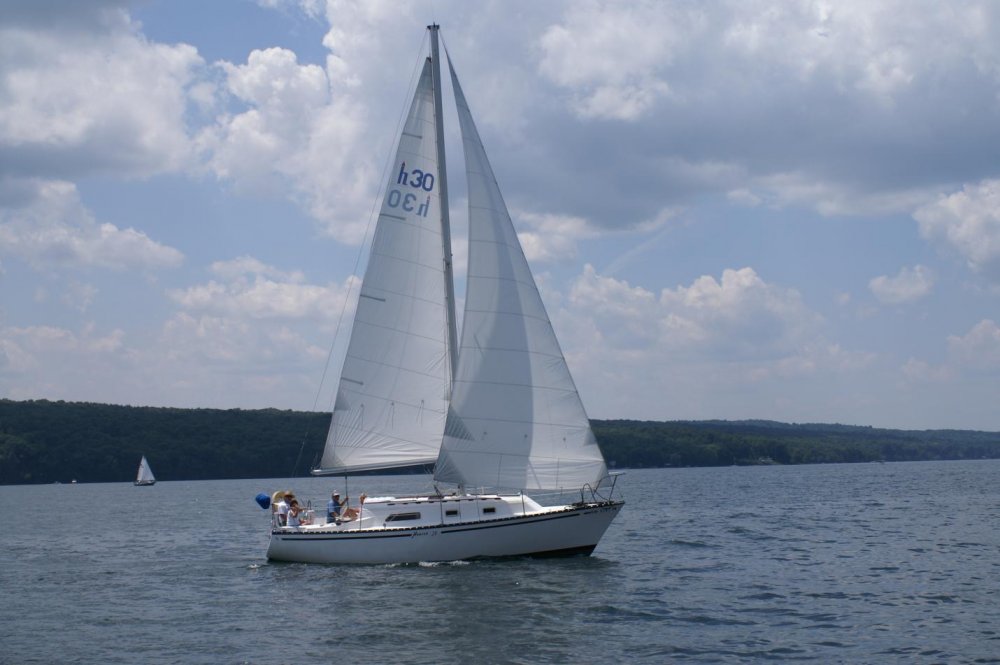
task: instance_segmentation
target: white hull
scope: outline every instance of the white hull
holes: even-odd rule
[[[156,481],[154,480],[137,480],[139,481],[134,481],[134,485],[137,486],[150,486],[154,485]]]
[[[348,563],[371,564],[433,562],[497,557],[590,554],[624,503],[619,500],[542,508],[532,501],[498,497],[499,512],[497,517],[430,524],[423,523],[405,527],[385,526],[385,509],[375,508],[373,516],[352,524],[276,528],[272,530],[267,556],[269,560],[315,563]],[[425,498],[410,504],[445,513],[445,509],[460,500]],[[514,508],[514,514],[504,515],[504,506]],[[395,506],[406,505],[392,499]],[[523,505],[528,510],[516,510]]]

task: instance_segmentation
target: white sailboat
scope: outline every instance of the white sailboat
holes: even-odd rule
[[[136,479],[133,484],[136,486],[151,486],[155,484],[156,480],[152,472],[148,462],[145,456],[142,456],[138,469]]]
[[[624,502],[610,498],[614,486],[537,289],[450,60],[449,67],[461,126],[469,191],[469,264],[461,342],[457,337],[442,116],[438,25],[430,27],[430,49],[403,129],[375,231],[322,461],[315,475],[345,475],[356,472],[435,464],[434,481],[453,484],[457,489],[421,496],[367,498],[353,519],[291,527],[273,523],[267,555],[270,560],[331,563],[397,563],[489,557],[591,553]],[[572,491],[580,500],[567,505],[543,506],[525,491]]]

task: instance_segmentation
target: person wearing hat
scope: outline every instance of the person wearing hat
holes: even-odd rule
[[[335,523],[339,523],[342,508],[346,500],[343,503],[338,492],[334,491],[327,505],[327,524]]]
[[[295,498],[292,492],[287,491],[282,494],[281,499],[276,505],[276,512],[279,525],[283,526],[287,525],[287,518],[291,501]]]

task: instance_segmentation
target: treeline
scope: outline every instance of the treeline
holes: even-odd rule
[[[158,481],[302,476],[322,449],[330,419],[329,414],[275,410],[230,410],[135,407],[87,403],[0,400],[0,484],[16,484],[66,482],[116,482],[134,479],[141,456],[145,454]],[[292,469],[301,453],[297,469]]]
[[[231,410],[134,407],[87,403],[0,400],[0,484],[71,482],[122,482],[134,479],[140,456],[146,455],[158,480],[222,479],[303,476],[320,458],[330,414],[274,410]],[[739,421],[657,422],[616,420],[592,422],[602,452],[611,465],[622,468],[741,465],[1000,458],[1000,433],[958,430],[908,431],[837,425],[809,424],[795,425],[766,421]]]
[[[949,460],[1000,458],[1000,433],[965,430],[899,430],[828,424],[789,424],[771,421],[737,421],[657,422],[617,420],[613,421],[594,421],[593,426],[601,448],[609,463],[630,468],[680,466],[717,466],[763,464],[795,464]]]

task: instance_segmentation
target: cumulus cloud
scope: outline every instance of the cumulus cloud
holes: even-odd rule
[[[266,264],[251,256],[243,256],[233,260],[213,262],[210,267],[211,272],[227,280],[238,280],[248,275],[253,276],[257,275],[284,282],[300,283],[305,280],[304,274],[299,270],[285,271]]]
[[[934,275],[930,269],[922,265],[918,265],[911,268],[903,267],[895,277],[882,275],[869,280],[869,287],[871,291],[879,301],[885,304],[902,304],[915,301],[929,294],[934,284]]]
[[[146,40],[122,8],[94,3],[78,3],[66,13],[41,7],[37,13],[16,2],[14,10],[0,22],[0,78],[4,79],[3,102],[0,106],[0,147],[6,155],[0,173],[34,177],[65,179],[98,172],[132,176],[179,170],[191,164],[193,155],[185,124],[188,87],[196,82],[204,63],[193,46],[156,44]],[[46,21],[34,20],[45,13]]]
[[[748,174],[744,181],[749,186],[727,192],[727,198],[734,203],[746,206],[766,205],[775,209],[791,206],[805,206],[814,208],[820,214],[829,217],[863,215],[883,215],[909,211],[926,203],[934,198],[935,191],[926,187],[890,188],[867,192],[859,191],[854,183],[845,182],[818,175],[803,169],[798,171],[753,175]]]
[[[727,194],[738,204],[804,205],[827,215],[910,212],[956,180],[991,169],[989,149],[1000,137],[994,118],[1000,79],[999,14],[994,4],[972,0],[947,4],[921,3],[918,13],[908,1],[815,3],[731,2],[681,5],[648,1],[631,3],[569,2],[539,35],[537,72],[560,89],[576,123],[561,117],[563,126],[550,129],[554,138],[585,142],[595,122],[612,120],[634,127],[617,129],[617,141],[609,141],[597,171],[567,160],[564,165],[579,181],[580,208],[600,211],[594,218],[605,225],[628,223],[655,203],[652,192],[674,204],[706,192]],[[599,178],[610,168],[620,173],[620,187],[631,194],[637,211],[624,219],[601,210]],[[666,155],[683,164],[719,163],[729,166],[692,180],[674,178],[664,168]]]
[[[578,250],[577,241],[598,236],[598,231],[592,228],[584,218],[565,215],[542,214],[521,211],[514,213],[520,226],[528,225],[532,230],[523,230],[518,233],[519,240],[529,261],[541,263],[545,262],[572,259],[576,258]]]
[[[803,381],[851,375],[867,368],[876,360],[874,354],[849,350],[825,339],[823,319],[804,304],[798,291],[766,282],[752,267],[725,270],[720,277],[704,275],[687,284],[655,292],[599,273],[589,264],[575,281],[567,297],[559,301],[553,318],[583,397],[597,397],[596,402],[611,414],[677,414],[673,417],[714,417],[714,399],[724,394],[733,399],[742,392],[744,404],[762,407],[757,416],[774,408],[774,404],[761,404],[756,398],[755,388],[781,381]]]
[[[910,357],[904,364],[901,369],[903,375],[906,380],[912,383],[937,383],[951,381],[956,378],[956,373],[953,368],[946,364],[935,365],[919,359]]]
[[[285,272],[267,265],[252,257],[242,257],[233,261],[214,263],[211,270],[224,279],[183,289],[170,289],[167,294],[175,303],[187,310],[221,316],[242,321],[257,319],[310,319],[328,322],[335,321],[343,310],[348,291],[355,278],[348,279],[343,286],[321,286],[303,283],[304,276],[297,271]]]
[[[150,239],[145,233],[131,228],[121,229],[110,223],[98,223],[82,204],[75,185],[66,181],[10,180],[0,183],[0,252],[20,257],[36,268],[69,267],[95,267],[113,269],[148,269],[178,266],[184,260],[181,252]]]
[[[92,323],[75,330],[50,326],[0,327],[0,393],[11,399],[82,399],[111,403],[233,408],[233,395],[240,395],[240,405],[248,408],[281,406],[300,409],[314,393],[326,350],[311,343],[306,336],[284,325],[269,327],[220,317],[194,316],[182,312],[165,322],[157,338],[129,343],[121,329],[100,333]]]
[[[819,320],[803,304],[797,291],[765,283],[752,268],[726,269],[720,281],[708,275],[697,278],[689,287],[680,286],[673,290],[666,289],[661,292],[660,303],[669,313],[665,322],[668,334],[677,331],[677,322],[683,322],[681,329],[697,331],[691,340],[725,354],[737,357],[751,357],[787,354],[806,331],[815,327]]]
[[[0,326],[0,393],[15,399],[41,398],[64,398],[77,399],[89,387],[96,387],[106,380],[109,359],[113,359],[124,347],[125,332],[118,328],[104,334],[98,333],[92,323],[77,331],[55,326]]]
[[[638,118],[652,109],[657,100],[671,92],[663,72],[672,62],[679,43],[694,35],[683,31],[691,23],[678,16],[679,12],[665,5],[653,7],[648,2],[595,10],[593,3],[567,12],[563,23],[550,26],[539,39],[543,55],[539,65],[540,72],[557,84],[574,92],[573,105],[577,113],[584,118],[603,118],[629,121]],[[597,17],[598,23],[589,23]]]
[[[84,313],[89,308],[97,294],[98,290],[94,285],[71,280],[67,287],[66,293],[62,296],[62,301],[66,304]]]
[[[949,358],[960,366],[978,371],[995,371],[1000,370],[1000,327],[992,319],[984,319],[971,328],[965,335],[957,335],[949,336],[947,341]]]
[[[281,47],[252,51],[246,64],[219,63],[226,76],[226,89],[245,110],[220,116],[214,125],[204,128],[198,136],[197,143],[211,170],[220,178],[231,181],[248,191],[279,193],[287,191],[338,240],[356,244],[362,240],[367,221],[366,212],[374,195],[373,166],[368,151],[359,149],[364,127],[364,108],[347,95],[334,96],[326,71],[319,66],[298,63],[295,53]]]
[[[797,291],[764,282],[752,268],[726,269],[720,279],[707,275],[699,277],[691,285],[662,290],[658,295],[641,287],[632,287],[625,281],[599,274],[588,264],[573,285],[568,298],[568,305],[575,314],[590,319],[602,337],[618,348],[657,349],[662,352],[694,354],[733,361],[779,359],[791,355],[816,333],[820,318],[805,307]]]
[[[945,196],[918,209],[914,214],[919,226],[922,236],[955,252],[965,259],[970,269],[979,272],[1000,283],[1000,180],[985,180],[975,184],[965,185],[962,190]]]
[[[947,345],[946,358],[944,362],[934,364],[917,358],[909,358],[901,369],[904,378],[910,383],[917,384],[952,383],[966,382],[1000,373],[1000,327],[991,319],[984,319],[971,327],[965,334],[949,335],[946,341]],[[995,391],[995,381],[985,386],[977,386],[975,390]],[[955,388],[956,395],[961,395],[962,391]]]
[[[514,207],[588,219],[593,228],[634,227],[707,192],[729,196],[733,202],[810,206],[829,215],[910,211],[956,180],[982,177],[1000,132],[993,119],[1000,72],[1000,47],[995,36],[1000,14],[990,2],[923,3],[916,13],[908,2],[773,3],[749,2],[683,5],[646,0],[630,4],[594,1],[545,4],[527,20],[506,28],[504,3],[449,6],[446,30],[502,181]],[[261,0],[260,6],[325,18],[327,58],[323,66],[304,63],[288,48],[260,48],[243,63],[220,62],[210,69],[191,46],[150,42],[120,3],[87,3],[43,20],[30,3],[18,2],[2,30],[0,67],[9,80],[10,99],[0,107],[0,133],[21,174],[63,178],[97,170],[138,175],[204,168],[248,191],[291,197],[341,242],[360,243],[399,108],[410,57],[420,40],[413,28],[416,9],[390,2]],[[595,139],[593,123],[613,121],[613,138]],[[501,63],[482,44],[511,43]],[[592,161],[579,147],[598,140],[602,157]],[[199,114],[210,108],[222,109],[211,121]],[[554,190],[554,174],[573,174]]]

